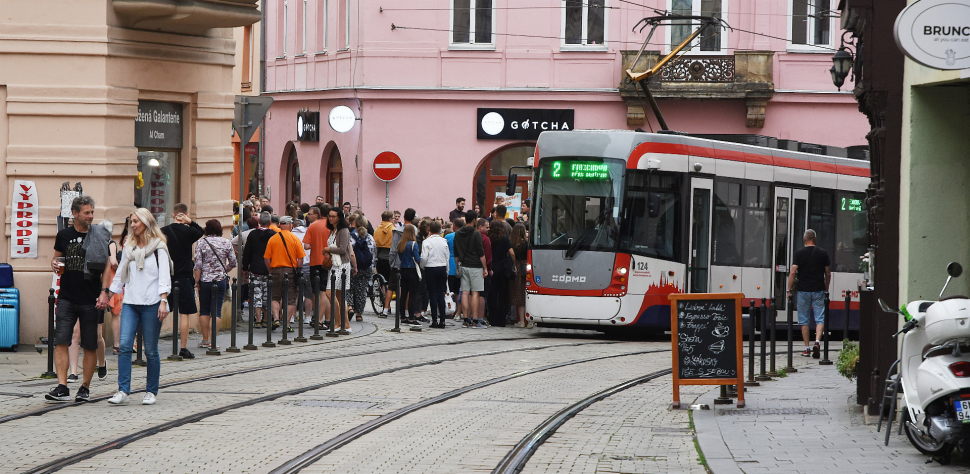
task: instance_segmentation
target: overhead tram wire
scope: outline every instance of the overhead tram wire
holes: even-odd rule
[[[481,8],[463,7],[450,8],[448,7],[441,7],[417,8],[379,7],[380,12],[395,11],[405,12],[408,11],[444,11],[467,10],[478,10]],[[526,10],[549,9],[562,9],[567,8],[564,6],[524,6],[520,7],[490,7],[494,10]],[[585,3],[580,6],[585,7],[590,6],[610,10],[633,11],[633,9],[614,6],[606,6],[592,5]],[[632,5],[645,8],[659,14],[664,14],[664,11],[652,7],[648,7],[637,3],[623,0],[615,0]],[[774,13],[751,13],[748,15],[759,16],[793,17],[793,14]],[[800,16],[813,17],[818,18],[813,15],[798,15]]]

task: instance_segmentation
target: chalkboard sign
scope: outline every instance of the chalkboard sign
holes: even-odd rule
[[[674,388],[674,408],[679,408],[679,385],[738,385],[738,407],[743,407],[743,369],[741,323],[741,302],[744,297],[741,293],[719,293],[715,294],[670,294]]]

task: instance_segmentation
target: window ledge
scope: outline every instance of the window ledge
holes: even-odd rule
[[[584,45],[564,44],[560,46],[560,52],[608,52],[608,45]]]
[[[808,45],[795,45],[789,44],[786,49],[786,53],[797,53],[820,54],[826,54],[830,55],[834,54],[834,47],[830,45],[822,45],[818,46]]]
[[[306,57],[306,53],[301,53],[303,54],[298,54],[293,57],[295,58],[302,58]]]
[[[483,44],[461,43],[450,43],[448,50],[468,50],[473,51],[477,50],[482,51],[495,51],[495,44]]]
[[[326,55],[328,54],[328,51],[326,50],[322,51],[321,51],[314,53],[315,56]]]

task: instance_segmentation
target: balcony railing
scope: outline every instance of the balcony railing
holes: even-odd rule
[[[767,101],[774,95],[772,51],[737,51],[732,55],[708,56],[685,55],[665,65],[658,74],[647,80],[647,86],[657,99],[725,99],[744,100],[747,108],[746,125],[752,128],[764,128]],[[644,113],[634,85],[624,73],[630,67],[638,51],[623,51],[623,73],[618,90],[628,106],[628,124],[635,126],[643,125]],[[660,52],[646,50],[633,72],[641,72],[656,65],[662,57]]]

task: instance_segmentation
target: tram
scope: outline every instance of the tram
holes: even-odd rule
[[[772,299],[782,316],[786,308],[786,281],[793,253],[803,246],[801,235],[807,227],[818,231],[818,245],[829,253],[832,268],[831,325],[844,306],[844,290],[858,289],[863,277],[860,257],[865,255],[867,223],[864,192],[869,182],[869,161],[672,134],[656,134],[628,131],[578,130],[540,134],[532,169],[534,183],[526,300],[527,319],[542,327],[661,331],[670,330],[669,293],[743,292],[746,307],[750,300]]]

